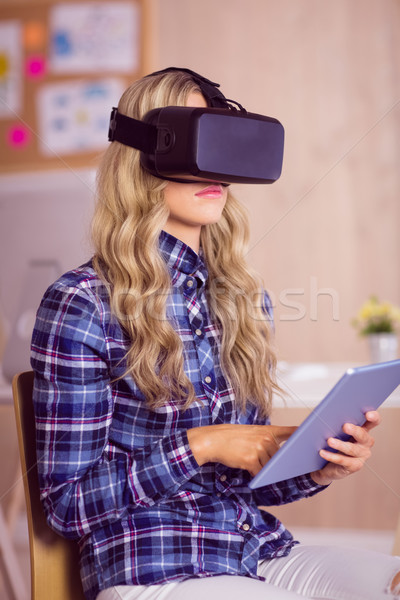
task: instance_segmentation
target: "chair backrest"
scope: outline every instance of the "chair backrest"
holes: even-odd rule
[[[15,376],[13,380],[13,393],[20,454],[27,513],[30,550],[31,578],[31,600],[84,600],[84,597],[79,572],[77,543],[65,539],[58,535],[48,526],[40,501],[36,454],[35,423],[32,395],[33,387],[33,371],[27,371]]]

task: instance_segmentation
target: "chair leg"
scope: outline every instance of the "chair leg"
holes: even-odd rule
[[[28,600],[28,594],[14,548],[9,535],[9,531],[6,524],[1,506],[0,507],[0,559],[3,569],[5,583],[12,600]]]

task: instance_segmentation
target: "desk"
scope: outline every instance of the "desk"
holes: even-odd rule
[[[357,364],[343,363],[295,363],[279,362],[277,372],[278,382],[283,388],[286,393],[285,401],[278,397],[274,401],[274,405],[278,407],[307,408],[311,410],[319,403],[349,368],[358,366]],[[392,407],[396,407],[400,408],[400,387],[398,387],[384,403],[385,408]]]
[[[343,480],[335,482],[325,491],[312,498],[281,507],[274,507],[270,510],[288,526],[339,528],[364,529],[395,530],[398,518],[400,505],[400,481],[398,465],[400,458],[400,390],[398,387],[379,409],[383,422],[373,433],[375,444],[372,456],[361,471]],[[288,393],[286,400],[275,398],[271,419],[274,424],[291,425],[298,425],[322,399],[348,368],[358,366],[341,363],[324,364],[312,363],[279,363],[278,368],[278,382]]]

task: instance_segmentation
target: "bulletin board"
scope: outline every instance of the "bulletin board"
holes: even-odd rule
[[[150,71],[151,16],[147,0],[9,0],[0,2],[0,173],[59,168],[95,167],[99,156],[107,146],[108,121],[112,106],[116,105],[122,93],[130,83]]]

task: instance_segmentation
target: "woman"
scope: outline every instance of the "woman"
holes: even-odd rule
[[[295,428],[270,426],[268,418],[273,393],[277,390],[269,300],[243,260],[248,234],[245,214],[227,186],[207,182],[183,183],[158,179],[141,168],[138,151],[113,141],[104,155],[98,174],[97,203],[93,224],[94,260],[64,275],[46,291],[39,310],[32,344],[32,365],[35,372],[35,402],[39,474],[43,504],[50,525],[63,536],[80,541],[82,582],[88,600],[143,599],[216,598],[226,591],[232,599],[251,593],[253,598],[387,598],[385,590],[397,583],[393,576],[400,568],[397,558],[343,550],[303,548],[274,516],[256,507],[290,502],[316,494],[333,481],[358,470],[369,456],[373,441],[369,432],[380,421],[377,412],[367,413],[364,427],[344,426],[354,441],[346,443],[331,438],[329,445],[339,453],[321,452],[329,462],[322,470],[251,492],[247,484]],[[169,105],[207,106],[199,78],[190,72],[172,69],[149,76],[133,84],[122,96],[118,112],[139,119],[152,108]]]

